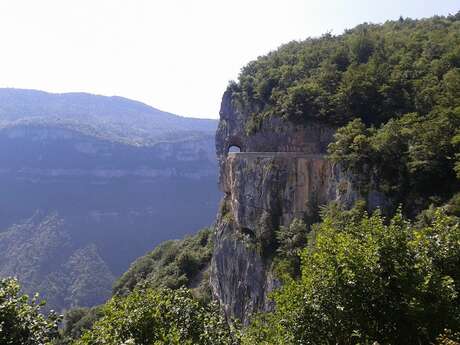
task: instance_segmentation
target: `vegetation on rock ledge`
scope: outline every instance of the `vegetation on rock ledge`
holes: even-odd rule
[[[193,236],[187,237],[181,240],[176,240],[164,242],[148,254],[136,260],[129,269],[114,285],[114,294],[119,295],[125,295],[132,291],[137,287],[148,287],[153,288],[164,287],[174,289],[182,287],[194,288],[195,293],[201,298],[210,299],[210,293],[207,281],[208,274],[207,270],[211,259],[213,245],[211,229],[203,229]]]

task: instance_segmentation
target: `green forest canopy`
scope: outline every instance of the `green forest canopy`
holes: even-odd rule
[[[380,124],[408,113],[415,112],[421,115],[427,115],[438,107],[458,107],[458,83],[460,75],[460,12],[453,16],[416,20],[402,18],[398,21],[388,21],[382,25],[372,24],[362,24],[337,36],[326,34],[319,38],[311,38],[300,42],[294,41],[282,46],[277,50],[250,63],[242,69],[238,81],[230,83],[229,88],[235,99],[250,116],[249,127],[254,126],[266,117],[277,116],[296,123],[304,123],[314,120],[342,126],[355,118],[361,118],[365,124]]]

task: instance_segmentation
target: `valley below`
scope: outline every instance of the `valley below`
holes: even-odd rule
[[[101,135],[95,136],[77,126],[57,126],[42,116],[39,125],[35,120],[15,122],[0,128],[0,247],[0,276],[17,276],[27,292],[37,291],[48,300],[47,308],[60,310],[80,306],[93,306],[104,302],[110,295],[114,278],[126,271],[133,260],[151,250],[162,241],[179,238],[211,224],[214,220],[220,195],[217,186],[217,165],[215,161],[213,126],[189,135],[181,130],[171,128],[168,141],[163,138],[164,130],[156,142],[120,140],[113,136],[105,124],[98,124]],[[94,121],[68,116],[75,122],[84,122],[94,126]]]

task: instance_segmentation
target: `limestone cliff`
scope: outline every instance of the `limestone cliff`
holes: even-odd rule
[[[211,284],[215,295],[228,317],[236,317],[246,323],[253,312],[270,309],[271,305],[267,295],[279,284],[271,269],[272,264],[271,260],[276,246],[275,233],[281,225],[289,225],[294,217],[312,219],[317,215],[318,207],[335,200],[350,207],[360,194],[353,188],[351,178],[325,157],[327,146],[332,139],[335,129],[321,124],[312,124],[308,126],[298,126],[276,119],[269,119],[256,133],[248,134],[246,130],[248,115],[239,110],[230,92],[226,92],[223,98],[220,115],[220,121],[216,137],[216,146],[220,167],[220,188],[225,193],[217,219],[215,245],[212,263]],[[237,153],[227,152],[231,146],[237,146],[242,151]]]

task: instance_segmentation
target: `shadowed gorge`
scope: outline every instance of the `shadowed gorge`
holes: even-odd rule
[[[213,136],[216,122],[211,120],[194,120],[162,112],[141,103],[117,97],[105,97],[86,94],[50,94],[37,91],[0,88],[0,231],[2,251],[0,265],[0,276],[18,276],[27,292],[38,291],[49,301],[48,307],[57,309],[100,304],[108,298],[115,278],[127,269],[130,262],[163,241],[181,237],[211,223],[214,217],[219,196],[216,185],[217,171],[213,146]]]

